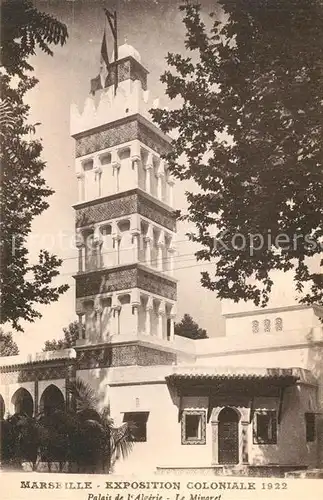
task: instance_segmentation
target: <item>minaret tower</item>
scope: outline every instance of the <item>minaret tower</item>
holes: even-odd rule
[[[170,139],[153,124],[150,118],[149,111],[158,101],[151,102],[147,88],[147,71],[141,63],[140,55],[134,48],[126,43],[118,48],[118,84],[116,92],[113,79],[116,62],[110,64],[110,76],[106,79],[107,87],[86,98],[83,113],[72,105],[71,114],[71,134],[76,143],[75,160],[79,200],[74,207],[76,214],[76,243],[78,250],[78,271],[76,275],[76,310],[79,320],[79,347],[105,345],[111,343],[125,343],[139,340],[161,346],[170,345],[174,339],[174,320],[176,312],[176,281],[173,277],[174,244],[176,229],[175,212],[173,208],[173,182],[165,162],[160,156],[170,148]]]

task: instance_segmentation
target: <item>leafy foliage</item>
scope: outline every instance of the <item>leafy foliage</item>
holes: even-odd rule
[[[96,472],[110,473],[116,461],[121,456],[126,457],[132,448],[131,435],[132,427],[128,422],[116,428],[110,414],[110,409],[106,406],[100,409],[98,396],[92,388],[79,378],[75,382],[69,384],[67,388],[71,397],[74,408],[58,409],[43,412],[35,417],[31,417],[21,413],[13,415],[1,420],[0,436],[1,462],[4,467],[21,468],[23,462],[29,462],[33,470],[36,470],[40,462],[46,462],[50,473],[53,462],[58,462],[60,471],[66,470],[66,464],[70,471],[87,473]]]
[[[79,336],[78,326],[78,322],[74,321],[69,324],[67,328],[63,328],[64,338],[57,340],[54,339],[50,341],[46,341],[44,346],[43,351],[49,351],[65,349],[74,347]]]
[[[6,333],[0,328],[0,356],[6,356],[17,355],[19,354],[19,350],[17,345],[14,341],[10,332]]]
[[[187,219],[195,224],[196,232],[191,238],[203,246],[196,254],[198,260],[214,262],[215,273],[202,272],[202,285],[216,292],[220,298],[251,300],[257,305],[266,306],[272,287],[271,270],[291,271],[301,303],[323,303],[323,275],[309,266],[309,260],[322,253],[323,219],[322,121],[323,103],[323,3],[316,0],[242,0],[238,2],[219,0],[222,14],[214,14],[203,23],[200,6],[187,3],[181,7],[186,28],[185,46],[190,56],[168,53],[167,61],[170,68],[161,77],[170,99],[180,98],[181,106],[171,110],[159,109],[151,110],[152,116],[164,132],[177,130],[177,138],[173,140],[173,151],[166,156],[172,173],[179,179],[194,179],[201,191],[187,193],[188,207]]]
[[[40,12],[34,8],[31,0],[5,0],[1,7],[1,93],[0,113],[1,132],[1,162],[0,181],[1,189],[0,220],[1,234],[0,255],[1,323],[10,322],[15,329],[22,330],[20,320],[33,321],[42,315],[34,308],[34,303],[47,304],[57,300],[68,287],[64,285],[56,287],[50,284],[59,273],[58,269],[62,261],[45,250],[41,250],[36,264],[30,264],[26,240],[31,231],[31,225],[34,218],[48,208],[47,198],[54,192],[46,184],[41,174],[46,165],[41,158],[42,146],[41,141],[32,137],[36,129],[36,125],[32,125],[28,122],[29,106],[24,103],[25,94],[36,85],[37,79],[27,73],[33,69],[27,59],[34,54],[37,47],[52,55],[50,44],[64,44],[67,38],[67,27],[48,15]]]
[[[174,331],[175,335],[177,335],[188,338],[193,339],[203,339],[208,338],[206,330],[199,327],[199,326],[193,319],[189,314],[184,314],[183,318],[180,323],[175,323]]]

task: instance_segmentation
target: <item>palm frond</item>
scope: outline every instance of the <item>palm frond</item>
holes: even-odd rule
[[[67,390],[71,396],[75,400],[76,406],[76,410],[77,412],[85,410],[96,410],[99,402],[99,399],[94,390],[94,389],[81,379],[77,379],[76,381],[71,382],[67,384]]]

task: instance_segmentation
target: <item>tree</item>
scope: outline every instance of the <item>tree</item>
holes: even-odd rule
[[[17,345],[14,341],[10,332],[6,333],[0,328],[0,356],[6,356],[17,355],[19,354],[19,350]]]
[[[183,318],[180,323],[175,323],[174,331],[175,335],[180,335],[178,336],[186,337],[192,339],[203,339],[208,338],[206,330],[199,327],[199,326],[193,319],[189,314],[184,314]]]
[[[71,460],[77,464],[78,468],[78,472],[111,472],[117,459],[121,456],[126,458],[133,448],[132,437],[133,424],[126,422],[119,427],[115,427],[114,422],[110,415],[110,406],[105,406],[99,410],[99,398],[93,389],[81,379],[77,379],[74,383],[70,383],[68,389],[75,406],[77,420],[78,424],[74,435],[71,440]]]
[[[50,45],[64,44],[68,36],[66,26],[49,15],[40,12],[34,8],[31,0],[4,0],[1,7],[1,101],[0,112],[1,134],[1,157],[0,184],[1,188],[0,221],[1,233],[0,256],[1,314],[0,320],[2,324],[8,322],[17,330],[22,331],[21,320],[33,321],[42,315],[34,308],[34,304],[48,304],[58,299],[61,293],[67,291],[68,285],[51,286],[51,282],[58,274],[62,261],[45,250],[41,250],[36,264],[30,262],[26,239],[31,232],[31,225],[34,218],[48,208],[47,198],[54,192],[46,184],[41,174],[46,164],[41,158],[42,146],[41,141],[32,137],[36,130],[36,126],[29,123],[29,106],[24,103],[25,93],[36,85],[37,79],[29,74],[34,70],[27,59],[39,48],[52,56]]]
[[[179,179],[194,179],[201,192],[187,192],[188,213],[183,215],[197,227],[192,239],[203,246],[196,254],[198,260],[214,262],[214,273],[202,272],[202,286],[214,291],[222,299],[251,300],[257,305],[266,306],[273,284],[271,272],[276,270],[292,272],[300,303],[323,303],[323,275],[309,266],[309,261],[320,256],[322,251],[323,221],[322,119],[323,51],[323,3],[317,0],[258,0],[242,0],[238,2],[219,0],[221,11],[214,14],[204,23],[201,18],[200,6],[187,3],[179,8],[183,11],[186,30],[185,46],[189,55],[167,54],[169,68],[161,77],[170,99],[180,98],[181,105],[172,110],[158,109],[151,111],[153,118],[164,132],[177,131],[177,138],[173,140],[173,150],[165,156],[171,172]]]
[[[50,341],[48,340],[46,341],[44,346],[43,351],[49,351],[65,349],[75,347],[76,341],[79,337],[78,322],[73,320],[67,327],[63,328],[64,338],[57,340],[54,339]],[[84,329],[84,324],[83,327]]]

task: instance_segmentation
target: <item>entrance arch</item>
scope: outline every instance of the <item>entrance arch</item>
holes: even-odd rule
[[[218,418],[218,460],[219,464],[239,464],[239,424],[240,416],[236,410],[229,407],[225,407],[220,412]]]
[[[31,417],[33,414],[33,409],[34,405],[33,403],[33,399],[30,393],[24,388],[19,388],[14,394],[12,397],[11,402],[14,407],[14,412],[18,414],[22,414],[23,413]]]
[[[64,410],[65,406],[65,402],[64,397],[60,389],[51,383],[44,391],[41,397],[40,402],[40,411],[46,415],[51,415],[56,410]]]

